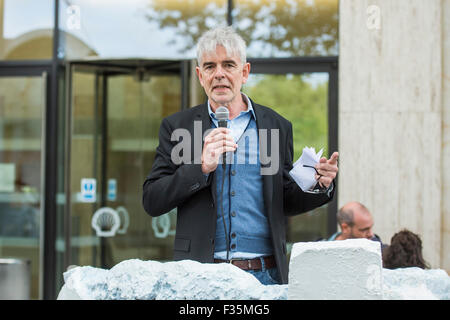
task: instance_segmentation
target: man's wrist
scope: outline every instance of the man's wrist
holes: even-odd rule
[[[307,193],[320,194],[327,194],[328,197],[331,198],[333,190],[334,190],[334,179],[330,185],[331,186],[325,187],[321,187],[319,183],[317,183],[314,187],[307,191],[306,191]]]
[[[206,164],[202,162],[201,169],[202,173],[208,175],[209,175],[209,173],[213,170],[209,170],[209,169],[206,165]]]

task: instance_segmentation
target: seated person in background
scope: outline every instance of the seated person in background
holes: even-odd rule
[[[386,245],[383,245],[381,240],[378,235],[374,234],[372,230],[374,224],[372,216],[370,212],[363,204],[354,201],[346,204],[337,212],[337,220],[340,226],[341,232],[337,232],[330,237],[328,241],[352,239],[357,238],[364,238],[375,241],[380,241],[383,250]]]
[[[403,229],[391,238],[391,243],[383,252],[383,267],[389,269],[412,267],[418,267],[424,269],[428,269],[429,267],[422,256],[422,243],[420,237],[416,234],[406,229]]]

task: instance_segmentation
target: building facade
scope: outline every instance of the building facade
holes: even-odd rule
[[[73,264],[109,268],[126,259],[171,260],[177,209],[162,217],[150,218],[141,206],[142,184],[152,165],[158,138],[159,124],[165,116],[204,102],[206,97],[195,76],[195,43],[204,30],[219,25],[232,25],[247,42],[252,75],[243,90],[258,102],[272,107],[292,122],[294,130],[294,162],[306,146],[324,149],[327,156],[337,149],[340,153],[336,198],[327,206],[289,219],[287,232],[289,246],[298,241],[316,241],[336,232],[336,209],[349,201],[361,201],[372,211],[375,222],[374,230],[386,244],[397,231],[406,228],[421,235],[425,258],[433,268],[450,269],[450,175],[446,167],[450,160],[450,0],[312,0],[275,1],[263,0],[135,0],[131,1],[45,0],[0,0],[0,256],[31,260],[31,299],[55,299],[63,283],[63,272]]]
[[[164,1],[160,0],[106,1],[68,0],[0,0],[0,256],[31,260],[31,299],[55,299],[63,283],[63,273],[71,264],[109,268],[126,259],[171,260],[177,209],[159,218],[150,218],[141,206],[142,184],[151,168],[158,140],[159,125],[164,116],[206,101],[195,74],[195,43],[203,31],[218,25],[232,25],[246,39],[252,70],[250,80],[243,90],[257,102],[271,106],[294,124],[294,156],[296,161],[305,145],[324,149],[326,154],[338,149],[337,141],[338,133],[338,0],[311,1],[183,0]],[[336,231],[337,196],[332,203],[314,211],[289,219],[287,234],[289,243],[325,238]]]
[[[375,230],[385,242],[389,243],[392,236],[401,229],[406,228],[420,235],[422,240],[424,257],[432,268],[441,268],[450,271],[450,176],[446,168],[450,161],[450,113],[450,0],[420,1],[375,1],[341,0],[339,6],[340,21],[339,28],[339,129],[340,168],[339,177],[339,204],[352,200],[359,200],[369,208],[374,215]]]

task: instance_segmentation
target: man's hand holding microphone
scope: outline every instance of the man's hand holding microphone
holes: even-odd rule
[[[205,175],[216,170],[221,155],[227,152],[234,152],[238,146],[235,142],[231,134],[231,130],[227,128],[227,123],[229,116],[229,110],[225,107],[222,106],[216,109],[216,117],[218,121],[218,128],[213,129],[206,137],[205,136],[202,154],[202,171]]]

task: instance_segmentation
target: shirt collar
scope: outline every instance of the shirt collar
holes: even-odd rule
[[[247,107],[248,107],[246,111],[241,111],[241,113],[239,114],[245,113],[250,111],[253,116],[253,117],[256,121],[256,115],[253,108],[251,101],[247,95],[241,92],[241,95],[246,99],[247,103]],[[210,105],[209,98],[207,103],[208,107],[208,112],[210,116],[213,120],[217,120],[214,113],[211,108]]]

